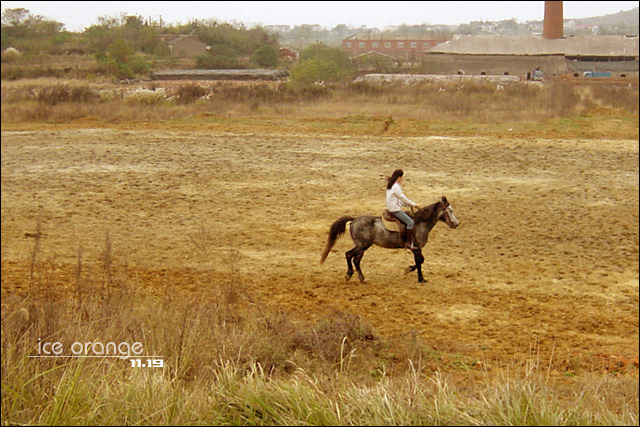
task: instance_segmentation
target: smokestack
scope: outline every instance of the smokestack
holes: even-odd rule
[[[558,39],[563,37],[563,1],[545,1],[544,21],[543,28],[543,37],[547,39]]]

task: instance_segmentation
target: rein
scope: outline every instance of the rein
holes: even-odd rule
[[[437,202],[424,208],[418,210],[414,215],[414,219],[420,222],[428,222],[431,220],[437,221],[438,219],[436,214],[437,208],[441,202]]]

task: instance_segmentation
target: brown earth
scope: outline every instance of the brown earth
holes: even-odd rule
[[[416,334],[434,350],[476,358],[485,366],[522,362],[540,357],[562,373],[604,369],[638,371],[638,213],[638,140],[539,139],[456,137],[378,137],[269,135],[147,130],[141,131],[75,129],[2,133],[2,297],[26,293],[37,218],[41,216],[43,236],[40,259],[48,265],[48,283],[63,291],[71,288],[79,248],[85,260],[98,268],[108,233],[115,261],[141,292],[206,293],[208,285],[230,274],[237,274],[258,303],[312,322],[336,310],[359,314],[380,336],[405,338]],[[384,180],[396,167],[405,169],[404,193],[422,206],[435,202],[443,194],[451,201],[461,225],[454,231],[441,224],[435,227],[424,250],[426,284],[418,284],[415,273],[403,275],[412,258],[408,251],[371,248],[361,262],[368,283],[344,282],[346,267],[343,253],[351,247],[349,236],[341,238],[323,266],[318,264],[330,224],[342,215],[380,214],[384,206]]]

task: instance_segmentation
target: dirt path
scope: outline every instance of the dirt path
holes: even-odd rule
[[[317,319],[334,309],[354,313],[371,323],[379,334],[398,337],[418,334],[431,348],[471,356],[490,364],[530,358],[533,351],[556,359],[560,368],[568,371],[591,367],[593,360],[615,356],[638,357],[638,141],[520,139],[339,137],[96,130],[2,132],[2,296],[23,292],[28,281],[29,256],[38,214],[43,224],[42,259],[51,265],[51,281],[62,289],[70,287],[79,247],[85,259],[98,265],[108,232],[115,260],[132,272],[131,280],[150,293],[171,286],[177,291],[200,292],[233,269],[260,302],[308,320]],[[322,267],[318,263],[330,224],[342,215],[378,214],[384,207],[384,178],[398,167],[405,169],[404,193],[423,206],[445,195],[451,201],[461,225],[456,231],[437,225],[424,252],[426,284],[418,284],[414,274],[402,274],[413,258],[408,251],[371,248],[361,262],[368,283],[343,282],[346,266],[343,253],[351,247],[349,237],[342,237]],[[232,249],[240,256],[231,262]]]

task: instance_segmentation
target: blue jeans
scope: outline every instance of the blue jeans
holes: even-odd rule
[[[392,212],[392,214],[406,225],[406,228],[410,230],[414,228],[414,222],[412,219],[406,212],[402,211],[398,211],[396,212]]]

